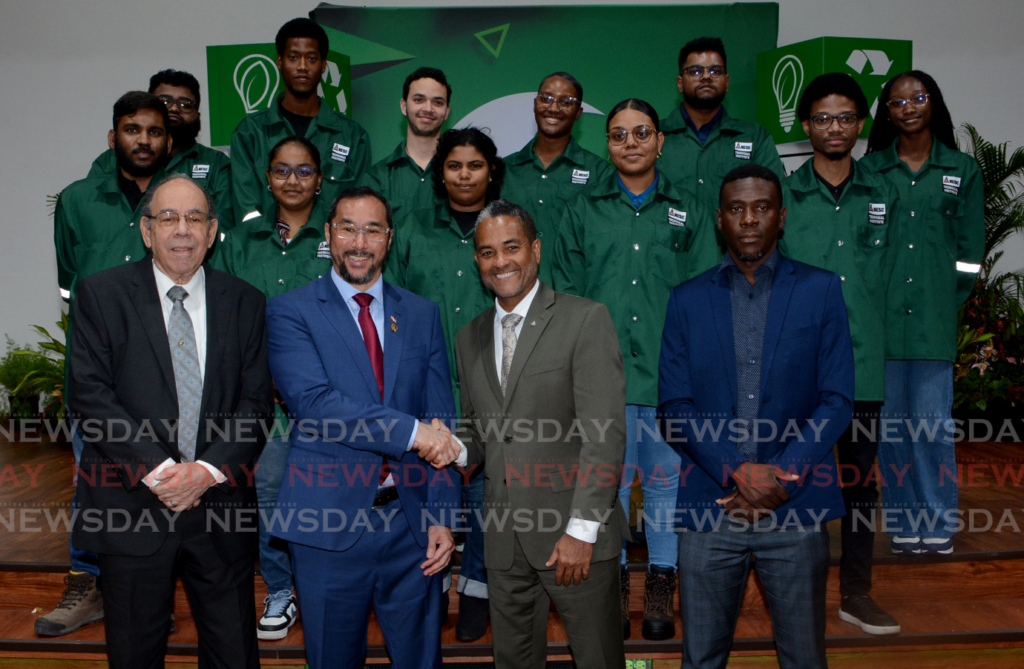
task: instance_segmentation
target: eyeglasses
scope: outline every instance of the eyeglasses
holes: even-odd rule
[[[207,227],[209,220],[209,216],[207,213],[194,211],[180,214],[172,210],[165,210],[157,213],[152,218],[162,228],[168,228],[177,227],[183,217],[188,227],[192,231],[197,231]]]
[[[335,236],[344,240],[355,240],[361,232],[365,234],[366,239],[368,243],[383,243],[392,229],[383,226],[373,225],[364,227],[349,224],[332,222],[331,226],[335,233]]]
[[[826,113],[822,113],[810,117],[813,127],[819,130],[828,130],[832,125],[834,121],[838,121],[840,128],[847,129],[855,127],[861,116],[857,114],[843,114],[834,116]]]
[[[656,133],[655,128],[645,124],[634,127],[630,130],[619,128],[614,129],[607,134],[608,141],[614,145],[620,145],[626,142],[629,135],[632,134],[635,139],[640,143],[644,143],[650,140]]]
[[[307,180],[312,179],[314,175],[318,172],[317,168],[306,165],[295,167],[290,167],[282,165],[272,165],[270,169],[271,176],[276,179],[282,181],[287,180],[293,172],[298,180]]]
[[[198,104],[193,100],[185,97],[175,98],[169,95],[159,95],[159,99],[168,107],[175,103],[181,111],[188,113],[194,111]]]
[[[695,65],[683,68],[683,71],[690,79],[697,80],[703,77],[706,70],[709,77],[714,78],[719,78],[725,76],[727,72],[724,65],[714,65],[708,66]]]
[[[930,98],[930,94],[918,94],[906,99],[892,99],[887,103],[890,110],[897,111],[903,108],[908,104],[916,108],[922,106],[928,102]]]
[[[556,97],[548,94],[538,94],[535,98],[536,105],[541,108],[546,108],[557,102],[558,106],[563,108],[570,109],[579,103],[578,99],[572,96],[564,95]]]

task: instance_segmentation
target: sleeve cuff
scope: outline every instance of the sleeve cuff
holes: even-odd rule
[[[147,487],[151,488],[161,483],[155,480],[155,476],[168,467],[174,465],[175,461],[171,458],[167,458],[155,469],[142,479],[142,481]]]
[[[414,427],[412,431],[406,448],[406,452],[411,451],[415,442],[416,437],[418,433],[419,425],[419,421],[414,420]]]
[[[452,438],[459,444],[460,450],[460,454],[453,464],[460,467],[466,467],[468,463],[468,450],[464,443],[456,436],[452,433]],[[596,530],[595,532],[595,542],[596,540]],[[589,542],[593,544],[593,541]]]
[[[227,481],[227,477],[220,471],[207,462],[201,461],[196,461],[196,463],[202,466],[209,471],[214,478],[217,484],[221,484]]]
[[[581,541],[592,544],[596,542],[601,523],[597,521],[590,521],[579,518],[571,518],[567,526],[566,534]]]

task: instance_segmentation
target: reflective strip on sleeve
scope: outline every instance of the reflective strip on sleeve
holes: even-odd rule
[[[959,271],[973,273],[978,273],[981,268],[981,264],[974,264],[957,261],[956,265],[956,269]]]
[[[261,215],[259,211],[253,211],[249,213],[242,219],[242,223],[250,220]]]
[[[70,292],[71,291],[60,288],[60,294],[63,300],[68,300],[70,299]]]

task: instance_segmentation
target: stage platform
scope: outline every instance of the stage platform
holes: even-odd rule
[[[838,619],[839,522],[830,525],[833,559],[829,576],[827,638],[831,666],[851,668],[865,666],[893,666],[897,660],[903,667],[1024,666],[1024,655],[1012,648],[1024,648],[1024,485],[1024,445],[1011,443],[959,443],[957,450],[960,473],[960,507],[966,524],[973,520],[973,530],[957,534],[951,556],[893,556],[886,537],[880,532],[876,541],[873,597],[902,623],[903,633],[887,637],[871,636]],[[50,442],[45,436],[39,442],[0,442],[0,594],[0,657],[53,658],[90,662],[104,659],[103,623],[92,624],[62,638],[37,637],[33,631],[34,621],[59,601],[68,567],[68,535],[60,514],[70,514],[72,456],[69,443]],[[761,660],[774,653],[771,622],[760,583],[754,571],[748,584],[733,646],[734,666],[761,666]],[[681,624],[673,640],[653,642],[641,638],[645,550],[640,546],[630,550],[633,624],[632,637],[626,642],[627,658],[657,660],[656,668],[678,665],[681,649]],[[454,635],[457,595],[452,591],[450,621],[442,628],[445,663],[491,662],[491,634],[474,643],[458,643]],[[195,662],[197,638],[187,599],[180,585],[175,608],[177,631],[169,637],[169,662]],[[304,664],[301,620],[284,640],[260,643],[263,664]],[[552,611],[548,628],[549,660],[570,660],[566,636],[556,613]],[[388,664],[387,652],[379,627],[371,620],[368,663]],[[253,566],[258,603],[266,593],[257,565]],[[980,663],[966,662],[976,656]]]

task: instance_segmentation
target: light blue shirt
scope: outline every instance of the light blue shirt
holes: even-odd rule
[[[383,291],[384,281],[380,276],[372,286],[365,291],[360,291],[342,279],[335,270],[331,270],[330,275],[352,316],[362,339],[362,329],[359,324],[358,317],[361,308],[354,298],[359,292],[364,292],[374,297],[369,306],[370,314],[375,326],[382,351],[384,347],[384,339],[382,335],[384,328],[385,316],[383,304]],[[412,449],[418,430],[419,421],[414,419],[414,426],[406,449],[407,453]]]

